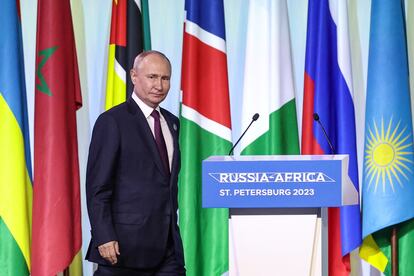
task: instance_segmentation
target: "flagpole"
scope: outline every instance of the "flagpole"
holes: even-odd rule
[[[391,256],[392,262],[391,266],[392,272],[392,276],[398,276],[398,237],[397,228],[395,225],[392,229],[391,236]]]

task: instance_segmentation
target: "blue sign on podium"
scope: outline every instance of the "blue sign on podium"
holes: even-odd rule
[[[348,155],[291,155],[275,156],[212,156],[202,162],[202,207],[207,208],[237,208],[308,207],[335,207],[354,204],[358,204],[358,194],[348,175]]]

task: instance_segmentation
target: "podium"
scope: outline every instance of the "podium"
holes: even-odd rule
[[[337,207],[358,204],[359,196],[348,175],[348,155],[285,155],[281,156],[212,156],[202,162],[202,208],[230,208],[229,229],[229,254],[230,258],[229,275],[327,275],[327,240],[326,236],[327,223],[323,218],[327,207]]]

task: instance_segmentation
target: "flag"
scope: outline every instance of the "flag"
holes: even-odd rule
[[[302,127],[302,154],[331,154],[332,152],[320,126],[313,120],[313,114],[317,113],[333,145],[336,154],[349,154],[349,167],[348,174],[355,188],[359,191],[357,164],[355,121],[355,115],[353,99],[350,50],[347,8],[347,1],[335,0],[309,1],[308,14],[305,70],[303,114]],[[348,275],[350,270],[350,262],[349,253],[361,244],[361,226],[360,209],[359,204],[337,208],[328,208],[328,259],[329,275]]]
[[[373,0],[371,4],[371,16],[366,109],[363,187],[363,231],[364,243],[359,254],[369,262],[387,275],[391,275],[390,229],[397,227],[399,254],[399,275],[414,275],[414,219],[414,166],[413,135],[411,114],[406,32],[405,21],[404,1],[386,0],[381,1]]]
[[[132,93],[133,87],[129,73],[133,66],[134,60],[137,55],[144,50],[148,50],[151,48],[150,37],[150,30],[148,6],[148,0],[113,0],[112,9],[110,39],[106,91],[105,110],[121,103]]]
[[[231,126],[227,68],[225,39],[224,8],[222,0],[185,0],[186,19],[184,27],[184,37],[181,86],[182,90],[182,101],[180,119],[181,124],[180,141],[182,156],[182,163],[179,181],[179,222],[183,241],[187,276],[220,275],[228,271],[228,209],[221,208],[203,209],[201,205],[201,161],[212,155],[220,155],[227,154],[231,147]]]
[[[0,189],[0,275],[7,276],[14,276],[29,275],[31,266],[30,259],[32,195],[32,176],[31,169],[28,120],[27,108],[22,39],[19,6],[19,2],[15,0],[5,0],[0,3],[0,32],[2,36],[2,46],[0,50],[0,59],[3,64],[0,68]]]
[[[242,154],[299,154],[299,147],[296,108],[292,70],[289,27],[286,1],[259,0],[259,1],[249,1],[247,36],[243,92],[242,121],[242,129],[246,129],[255,113],[259,113],[260,117],[246,134],[241,141]]]
[[[81,105],[81,95],[76,51],[69,0],[38,0],[36,67],[35,101],[34,144],[34,171],[32,253],[32,276],[39,276],[54,275],[68,267],[74,257],[81,250],[81,224],[79,171],[76,118],[76,111]]]

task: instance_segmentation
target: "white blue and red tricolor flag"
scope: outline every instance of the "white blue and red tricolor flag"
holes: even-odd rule
[[[358,177],[354,107],[352,85],[350,48],[348,26],[347,1],[309,0],[305,70],[302,136],[302,154],[349,154],[349,169],[348,174],[356,189],[359,190]],[[361,244],[361,222],[359,205],[354,205],[338,208],[329,208],[328,215],[328,231],[329,275],[349,275],[350,265],[349,253]],[[313,116],[314,112],[318,114],[321,122],[324,126],[336,152],[332,152],[320,126],[315,122]]]
[[[231,127],[228,83],[223,0],[185,0],[186,18],[183,39],[182,76],[181,80],[182,98],[180,121],[180,143],[182,160],[179,184],[179,217],[180,228],[183,240],[185,259],[188,276],[210,275],[215,276],[228,272],[228,209],[217,208],[203,209],[201,205],[201,161],[212,155],[226,155],[231,147]]]

